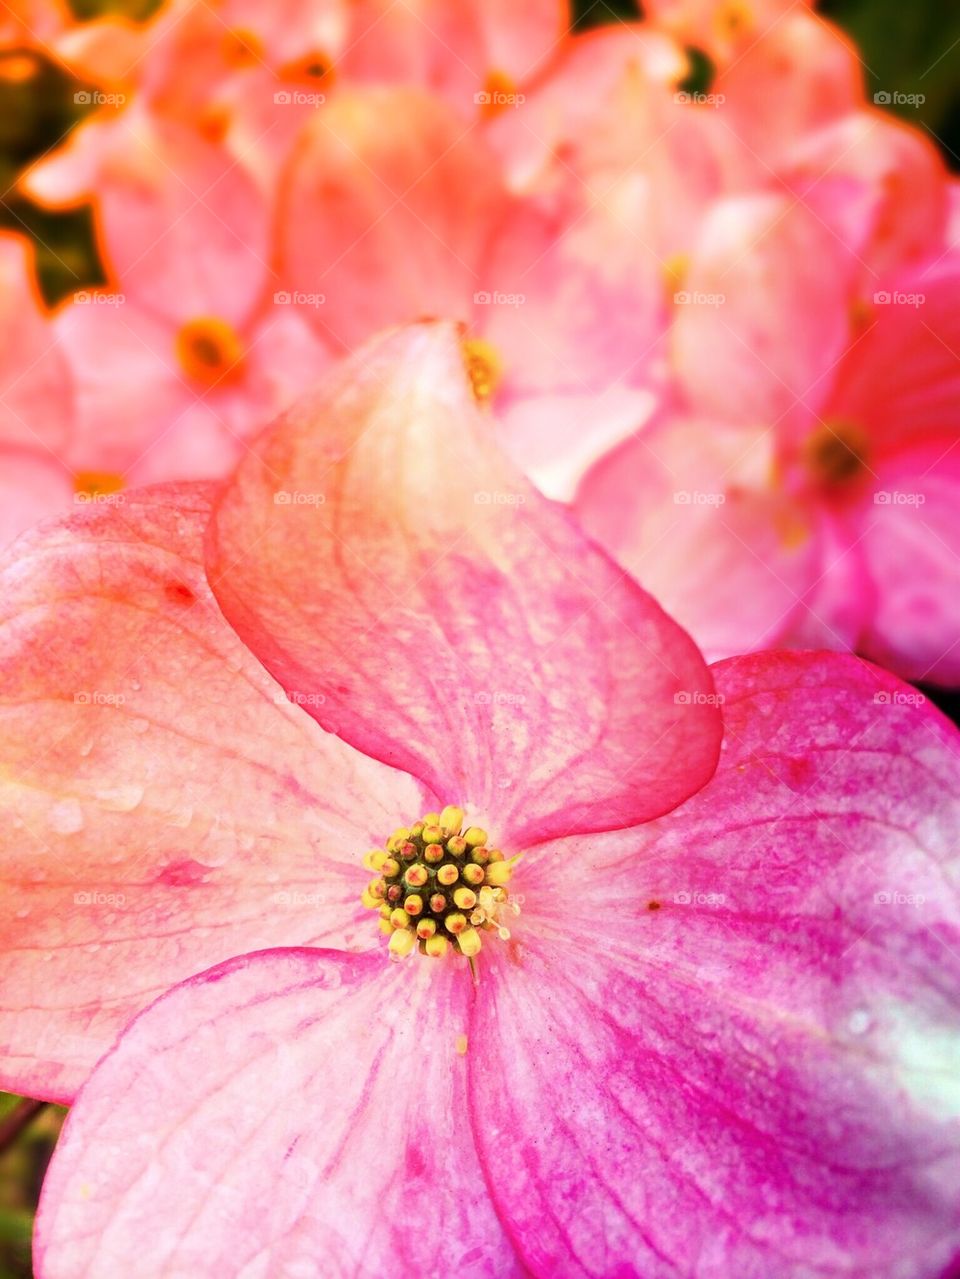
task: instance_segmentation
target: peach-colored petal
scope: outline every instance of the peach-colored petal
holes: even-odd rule
[[[327,1279],[377,1279],[389,1275],[456,1275],[463,1279],[519,1279],[524,1273],[490,1205],[467,1126],[466,1063],[456,1046],[467,1022],[472,989],[464,964],[423,962],[391,966],[381,956],[349,957],[331,951],[290,949],[245,956],[178,986],[137,1019],[88,1082],[70,1116],[47,1179],[38,1224],[36,1259],[39,1279],[135,1273],[215,1279],[231,1276],[323,1275]]]
[[[222,608],[255,653],[287,688],[322,686],[327,700],[312,709],[321,723],[367,753],[420,775],[447,802],[472,804],[488,815],[499,838],[630,823],[667,810],[702,784],[715,765],[719,724],[702,660],[685,634],[501,459],[489,441],[489,426],[474,405],[453,326],[434,322],[391,333],[342,363],[318,394],[301,402],[264,436],[226,490],[211,529],[209,573]]]
[[[426,316],[470,317],[481,255],[507,204],[493,158],[475,134],[437,100],[415,90],[376,90],[339,94],[306,131],[292,159],[282,198],[281,287],[307,295],[324,295],[324,305],[304,311],[320,333],[349,350],[381,327]]]
[[[364,948],[379,939],[357,897],[367,878],[358,857],[424,801],[410,780],[363,759],[320,729],[302,707],[322,694],[314,685],[283,694],[225,623],[211,596],[197,555],[209,505],[202,489],[187,487],[105,496],[87,505],[85,514],[17,542],[3,569],[0,671],[3,825],[0,840],[0,876],[5,906],[0,923],[0,1077],[3,1087],[67,1101],[131,1015],[169,986],[209,965],[253,947],[326,941]]]

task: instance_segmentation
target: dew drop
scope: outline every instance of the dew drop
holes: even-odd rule
[[[96,793],[96,798],[103,807],[110,811],[125,812],[130,811],[137,807],[144,797],[144,789],[142,785],[136,784],[127,784],[99,789]]]
[[[67,835],[79,832],[84,827],[84,817],[79,802],[75,799],[67,799],[55,805],[51,810],[49,816],[50,825],[55,832],[62,835]]]

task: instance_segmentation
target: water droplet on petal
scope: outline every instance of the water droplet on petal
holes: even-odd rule
[[[111,811],[124,812],[130,811],[137,807],[144,797],[144,789],[142,785],[136,784],[127,784],[111,787],[101,788],[96,793],[96,798],[103,807]]]
[[[84,827],[84,816],[79,802],[75,799],[67,799],[57,804],[50,810],[49,821],[51,828],[58,834],[67,835],[79,832]]]
[[[849,1015],[847,1024],[849,1032],[854,1035],[862,1035],[870,1028],[872,1021],[870,1014],[866,1009],[859,1008],[855,1010]]]

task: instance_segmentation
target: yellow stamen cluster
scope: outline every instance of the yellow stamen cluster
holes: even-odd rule
[[[516,858],[506,859],[500,850],[487,848],[487,833],[474,825],[463,829],[464,811],[456,806],[446,806],[441,813],[429,813],[411,825],[394,831],[383,847],[366,853],[363,864],[375,874],[361,895],[362,904],[379,912],[381,931],[390,938],[389,949],[392,958],[401,959],[417,948],[421,953],[438,959],[455,949],[471,960],[481,949],[481,932],[495,930],[504,941],[511,935],[502,920],[509,912],[518,913],[518,907],[509,901],[507,888]]]
[[[493,397],[502,381],[503,367],[501,359],[495,347],[483,338],[464,338],[461,343],[463,357],[474,396],[478,403],[485,403]]]

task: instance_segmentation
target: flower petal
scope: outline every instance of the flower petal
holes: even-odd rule
[[[960,497],[960,452],[955,434],[931,438],[889,456],[879,466],[872,503],[862,511],[860,548],[875,585],[876,603],[872,618],[860,641],[860,652],[901,674],[904,678],[949,686],[960,684],[960,529],[957,514]]]
[[[416,90],[376,90],[338,94],[305,132],[292,160],[282,194],[281,274],[286,288],[309,295],[324,294],[324,305],[305,314],[330,341],[349,351],[381,327],[431,315],[467,320],[472,309],[480,256],[507,203],[493,156],[456,115],[433,98]]]
[[[424,801],[411,781],[359,757],[288,700],[226,625],[209,593],[198,557],[209,507],[203,490],[185,488],[106,496],[80,516],[19,541],[3,566],[0,623],[0,877],[0,1087],[67,1100],[131,1016],[174,982],[250,947],[329,941],[358,948],[377,944],[378,933],[358,901],[366,877],[358,858]],[[305,688],[296,701],[319,695]]]
[[[388,334],[343,363],[315,396],[302,401],[262,438],[226,489],[211,527],[209,575],[222,608],[250,647],[286,688],[322,688],[326,701],[310,709],[322,724],[371,755],[419,775],[444,801],[477,805],[502,837],[616,826],[665,812],[702,784],[715,767],[720,721],[713,707],[695,704],[710,689],[709,674],[691,640],[578,533],[570,520],[514,473],[489,442],[489,426],[473,403],[454,326],[435,322]]]
[[[819,220],[786,196],[760,195],[720,200],[705,220],[678,303],[674,332],[676,369],[695,410],[747,426],[773,425],[803,401],[815,410],[826,389],[821,379],[848,346],[848,296],[852,259]]]
[[[960,1251],[960,1092],[956,1087],[960,1022],[960,908],[956,852],[960,828],[957,732],[910,689],[852,657],[764,653],[716,667],[728,728],[721,765],[712,782],[677,812],[640,830],[559,842],[525,857],[514,879],[525,903],[507,948],[488,947],[469,1035],[470,1095],[475,1137],[496,1207],[529,1268],[536,1274],[608,1276],[625,1264],[653,1279],[695,1274],[787,1279],[869,1275],[887,1279],[939,1279]]]
[[[95,117],[74,132],[66,146],[28,171],[24,185],[43,202],[58,206],[95,195],[102,258],[124,294],[165,318],[177,321],[213,316],[239,326],[259,297],[269,274],[268,204],[254,181],[227,150],[205,140],[194,127],[145,112],[134,106],[106,125]]]
[[[391,1274],[455,1274],[465,1279],[509,1279],[523,1273],[489,1203],[464,1121],[466,1064],[457,1049],[473,988],[464,964],[420,960],[389,966],[381,956],[350,957],[330,951],[284,950],[244,956],[174,988],[137,1019],[94,1073],[71,1113],[48,1174],[38,1219],[37,1272],[42,1279],[142,1272],[207,1278],[278,1275],[365,1279]]]
[[[4,546],[15,537],[37,523],[59,512],[68,510],[73,496],[73,486],[68,475],[60,465],[39,452],[25,449],[0,448],[0,547]]]
[[[804,509],[771,487],[773,432],[725,428],[718,423],[669,416],[613,451],[590,471],[578,491],[575,508],[586,530],[688,629],[708,657],[724,657],[768,646],[788,629],[815,577],[819,539]]]
[[[46,451],[62,448],[72,424],[72,390],[63,352],[57,345],[52,327],[46,317],[36,281],[33,250],[25,237],[0,232],[0,442]]]

